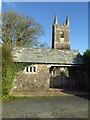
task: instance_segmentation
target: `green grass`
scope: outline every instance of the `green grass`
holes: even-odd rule
[[[71,94],[59,94],[61,95],[49,96],[3,96],[2,99],[3,102],[7,102],[17,100],[31,98],[29,99],[36,98],[52,98],[59,97],[70,96],[74,96]]]

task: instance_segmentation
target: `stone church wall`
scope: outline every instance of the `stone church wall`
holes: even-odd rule
[[[26,91],[31,90],[31,91],[40,89],[45,90],[49,88],[49,67],[48,69],[47,65],[43,64],[39,64],[35,65],[37,66],[37,71],[34,73],[27,73],[26,71],[22,71],[18,73],[17,74],[13,84],[13,90],[16,91]]]
[[[69,76],[61,76],[60,72],[59,74],[54,76],[54,71],[52,72],[53,68],[49,66],[51,65],[45,64],[35,64],[31,66],[36,66],[37,68],[35,73],[31,73],[26,71],[26,68],[24,71],[18,72],[14,80],[12,88],[11,93],[16,91],[22,91],[20,92],[27,91],[31,91],[44,90],[48,90],[51,86],[51,88],[55,87],[60,88],[69,87],[73,88],[71,87],[82,88],[80,87],[84,88],[85,86],[86,75],[83,74],[83,71],[79,71],[81,70],[78,68],[74,68],[72,67],[68,68]],[[54,70],[56,74],[58,69],[60,70],[58,71],[60,71],[62,67],[59,68],[60,67],[56,67],[54,68],[58,68]],[[65,73],[67,73],[67,67],[65,67]],[[53,82],[52,81],[52,77],[54,77]]]

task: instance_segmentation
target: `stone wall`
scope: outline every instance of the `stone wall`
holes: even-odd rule
[[[24,71],[22,71],[18,73],[17,74],[13,84],[13,89],[11,90],[18,91],[25,91],[32,90],[30,91],[39,90],[40,89],[45,90],[49,88],[49,69],[46,64],[39,64],[35,65],[37,66],[37,72],[33,73],[28,73]]]
[[[44,90],[48,90],[51,86],[52,88],[56,87],[60,88],[69,87],[84,88],[86,86],[85,84],[87,80],[85,76],[87,75],[84,75],[82,69],[77,67],[50,67],[50,65],[46,64],[35,64],[31,66],[37,66],[36,72],[32,73],[31,72],[27,72],[25,71],[26,69],[25,70],[18,73],[17,74],[14,80],[12,89],[11,94],[16,91],[17,92],[22,91],[20,92],[28,91],[32,91],[30,92],[34,91],[41,90],[39,91]],[[64,69],[66,74],[65,76],[60,74],[61,69],[62,70]],[[55,75],[54,76],[54,71],[57,74]],[[55,68],[57,69],[54,69]]]
[[[56,29],[56,37],[57,41],[56,44],[56,48],[65,49],[70,49],[70,33],[69,26],[65,25],[61,25],[63,26],[58,26],[58,29]],[[64,34],[64,39],[62,38],[60,38],[60,32],[63,32]]]
[[[52,48],[55,49],[69,49],[70,51],[70,26],[68,25],[62,25],[54,24],[52,30],[53,28],[52,33]],[[64,33],[64,37],[62,38],[61,39],[61,35],[59,34]]]

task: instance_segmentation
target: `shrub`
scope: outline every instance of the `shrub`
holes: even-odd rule
[[[9,92],[9,88],[10,88],[13,76],[13,68],[14,64],[13,66],[13,60],[11,52],[12,52],[12,48],[8,47],[7,45],[3,44],[2,47],[2,96],[5,95],[7,96]]]
[[[3,98],[6,98],[6,96],[9,96],[9,93],[12,87],[12,85],[15,75],[16,77],[17,72],[24,70],[25,66],[32,65],[29,63],[14,63],[13,60],[12,52],[12,48],[8,47],[7,45],[3,44],[2,49],[2,94]]]

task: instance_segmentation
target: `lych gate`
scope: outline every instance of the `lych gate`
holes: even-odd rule
[[[74,64],[74,66],[70,65],[57,65],[55,66],[56,65],[50,67],[50,87],[52,88],[56,88],[71,87],[75,87],[79,78],[78,74],[80,74],[80,71],[79,66],[75,66]]]
[[[50,87],[55,88],[74,87],[80,87],[81,85],[85,86],[82,84],[83,80],[85,84],[87,82],[84,80],[88,80],[86,77],[86,73],[83,72],[82,65],[82,57],[78,50],[71,50],[70,47],[70,33],[69,18],[67,17],[65,23],[60,25],[58,24],[58,20],[57,16],[55,16],[54,21],[52,25],[52,48],[43,49],[39,48],[30,48],[22,47],[24,48],[18,47],[14,48],[13,51],[14,62],[26,63],[30,63],[31,66],[25,66],[25,71],[19,74],[15,83],[15,90],[34,90],[41,89],[46,90]]]

